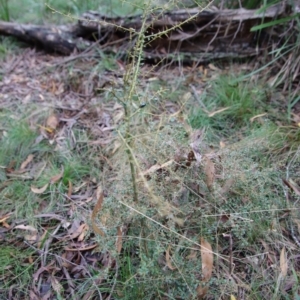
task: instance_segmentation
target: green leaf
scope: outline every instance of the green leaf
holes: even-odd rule
[[[299,15],[300,14],[296,14],[285,18],[280,19],[265,23],[252,27],[250,31],[252,31],[251,32],[260,30],[266,28],[281,24],[285,23],[298,17]]]

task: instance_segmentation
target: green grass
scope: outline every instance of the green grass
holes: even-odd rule
[[[32,226],[38,230],[40,235],[44,226],[41,219],[33,217],[38,214],[56,213],[62,216],[67,214],[69,204],[65,204],[70,182],[75,190],[82,184],[91,181],[91,175],[99,176],[97,169],[99,164],[85,159],[88,157],[86,146],[85,136],[81,134],[80,128],[74,135],[78,138],[82,138],[81,142],[75,152],[66,138],[61,145],[59,151],[46,139],[37,143],[40,125],[47,116],[42,111],[34,124],[24,117],[19,110],[14,111],[2,110],[1,114],[0,127],[0,140],[1,144],[0,153],[0,184],[1,216],[11,213],[8,223],[12,220],[22,220],[20,224]],[[33,253],[31,247],[25,251],[20,249],[20,242],[18,246],[0,247],[0,262],[5,261],[1,266],[1,277],[5,277],[1,286],[2,293],[7,294],[11,286],[18,284],[14,290],[20,299],[26,296],[29,292],[28,285],[31,285],[33,273],[37,271],[40,264],[38,259],[33,263],[22,263]],[[83,288],[84,294],[93,284],[92,278],[78,283],[78,295]],[[27,167],[25,171],[18,173],[21,165],[31,153],[35,156],[32,161]],[[32,236],[32,232],[16,229],[15,232],[28,243],[28,235]],[[44,194],[37,194],[30,187],[42,188],[45,184],[49,184]],[[51,183],[50,179],[62,173],[62,177]],[[51,233],[51,226],[57,226],[56,222],[48,222],[48,229]],[[11,231],[5,234],[9,241],[14,235]],[[34,105],[30,108],[26,106],[23,111],[35,111]],[[51,256],[46,260],[50,264]],[[33,250],[38,246],[33,243]],[[44,250],[45,244],[40,249]],[[18,113],[19,118],[15,118]],[[49,234],[46,241],[50,238]],[[60,297],[59,293],[55,296]]]
[[[264,87],[254,82],[253,83],[243,79],[243,74],[236,76],[230,74],[218,76],[207,88],[200,100],[202,104],[197,106],[191,113],[189,117],[189,122],[193,128],[199,128],[206,127],[210,130],[214,130],[225,136],[230,135],[237,125],[240,128],[241,132],[248,131],[256,125],[256,121],[252,126],[251,118],[264,113],[268,111],[268,101],[266,92]]]
[[[256,127],[249,119],[262,112],[264,97],[251,84],[242,82],[233,85],[231,76],[226,79],[224,75],[210,84],[214,89],[208,90],[203,102],[210,112],[229,106],[228,111],[212,117],[194,113],[202,111],[196,109],[190,116],[191,124],[196,128],[205,126],[207,130],[204,142],[214,146],[219,158],[213,160],[219,176],[213,184],[213,189],[209,190],[205,182],[205,172],[203,166],[175,170],[172,166],[166,167],[165,173],[154,172],[147,180],[148,188],[138,182],[138,203],[133,202],[130,170],[127,158],[124,154],[124,145],[112,156],[107,157],[108,149],[99,149],[90,142],[94,139],[93,133],[77,125],[72,130],[77,142],[74,146],[67,135],[59,144],[51,145],[47,139],[35,144],[40,129],[23,117],[16,123],[15,113],[2,110],[0,163],[2,172],[0,195],[4,213],[13,212],[13,218],[28,220],[27,224],[40,228],[44,226],[39,219],[33,218],[38,213],[57,213],[67,218],[71,205],[76,206],[75,215],[90,221],[90,209],[84,198],[82,204],[65,199],[71,181],[74,191],[83,184],[87,187],[100,182],[105,187],[107,195],[98,218],[106,218],[104,226],[107,237],[94,237],[106,252],[115,253],[116,227],[128,222],[130,228],[123,243],[123,249],[118,258],[119,274],[117,278],[107,275],[105,283],[99,287],[101,292],[109,292],[112,282],[116,280],[114,298],[119,299],[150,299],[162,297],[173,299],[194,296],[201,274],[201,260],[198,253],[196,260],[189,259],[190,249],[197,246],[181,237],[185,236],[196,243],[203,237],[211,243],[214,249],[228,249],[228,241],[222,235],[230,232],[238,260],[247,253],[252,256],[264,251],[259,240],[276,241],[274,248],[280,252],[283,233],[271,231],[275,224],[280,228],[280,215],[287,207],[281,181],[287,171],[281,167],[289,160],[281,155],[292,150],[295,156],[298,142],[298,128],[279,127],[265,117],[263,123]],[[169,161],[180,148],[186,154],[189,150],[189,140],[186,129],[176,116],[169,119],[162,115],[158,123],[155,119],[159,117],[157,108],[135,112],[131,122],[139,125],[132,127],[132,150],[135,155],[137,172],[148,170],[152,165]],[[36,165],[41,174],[35,179],[8,178],[3,168],[9,166],[13,160],[16,171],[29,154],[35,154],[35,160],[29,169]],[[234,293],[235,285],[226,283],[226,274],[221,272],[210,281],[209,293],[211,297]],[[76,295],[85,295],[93,286],[93,282],[99,273],[92,271],[85,279],[77,280]],[[168,93],[174,103],[185,91],[168,92],[157,93],[157,84],[147,89],[147,98],[157,97],[159,103]],[[252,281],[248,294],[254,299],[264,298],[264,287],[260,281]],[[42,195],[31,192],[31,186],[42,187],[53,177],[61,173],[63,168],[62,178],[50,185]],[[169,246],[173,264],[177,267],[172,272],[165,264],[165,254]],[[223,135],[229,138],[226,147],[218,151],[218,143]],[[201,196],[188,189],[181,194],[179,190],[186,187],[198,186]],[[290,176],[296,176],[298,157],[290,167]],[[181,212],[164,210],[169,202],[178,207]],[[151,219],[147,219],[138,213],[134,213],[121,203],[129,205]],[[117,125],[118,132],[125,134],[124,122]],[[37,120],[40,125],[46,117],[44,112]],[[231,185],[225,193],[222,188],[232,179]],[[277,278],[270,275],[269,280],[275,283]],[[27,271],[31,273],[37,270],[35,266]],[[183,225],[179,225],[178,219],[184,220]],[[121,139],[115,131],[115,140]],[[240,138],[234,137],[242,130]],[[228,253],[219,250],[222,256]],[[27,279],[21,279],[26,286]],[[151,120],[151,110],[155,113]],[[261,276],[253,271],[253,276]],[[145,95],[141,90],[140,97]],[[237,261],[237,267],[242,265]],[[105,155],[106,159],[99,159]]]
[[[3,132],[2,141],[2,146],[0,150],[0,164],[7,166],[11,163],[13,164],[15,168],[19,168],[21,163],[25,160],[27,156],[36,150],[34,144],[35,140],[37,137],[37,133],[32,130],[27,123],[21,122],[14,120],[10,120],[9,123],[4,125],[9,130]]]
[[[10,21],[10,13],[8,4],[8,0],[1,0],[0,3],[0,20],[6,21]]]
[[[7,36],[1,36],[0,39],[0,59],[2,60],[6,58],[8,56],[14,54],[18,55],[22,52],[22,48],[23,48],[25,44],[11,37]],[[0,78],[2,78],[4,71],[5,70],[0,70]]]
[[[10,19],[23,23],[43,24],[56,23],[63,24],[67,22],[69,23],[74,21],[71,17],[75,17],[79,15],[88,10],[99,10],[99,1],[93,0],[84,1],[80,0],[71,0],[67,1],[51,0],[47,1],[41,0],[26,0],[22,1],[22,7],[19,0],[13,0],[8,2],[8,7],[10,14]],[[54,10],[60,13],[53,13],[53,9]]]
[[[27,249],[23,249],[9,245],[2,244],[0,251],[0,287],[1,293],[3,297],[8,297],[8,293],[3,293],[3,291],[8,291],[11,287],[15,296],[22,300],[23,296],[28,297],[28,287],[32,279],[33,265],[29,262],[29,258],[33,256],[33,252]]]
[[[2,7],[0,1],[0,18],[3,20],[17,21],[21,23],[46,24],[56,23],[57,24],[74,23],[81,14],[89,10],[99,11],[102,15],[109,16],[124,16],[140,14],[142,13],[145,7],[143,0],[130,0],[126,1],[114,0],[69,0],[65,1],[57,0],[22,0],[22,4],[20,7],[20,0],[2,0],[3,4]],[[171,1],[166,1],[151,1],[151,6],[155,9],[172,9],[190,7],[194,7],[199,5],[203,6],[203,2],[195,1],[185,1],[178,3]]]
[[[146,79],[147,68],[134,62],[136,67],[126,73],[120,84],[114,82],[104,90],[94,85],[98,98],[84,103],[85,111],[70,128],[65,121],[60,122],[54,139],[46,136],[42,142],[37,139],[48,115],[55,113],[68,115],[71,111],[62,109],[37,112],[37,107],[29,105],[0,111],[0,186],[1,216],[10,213],[9,224],[19,223],[36,227],[40,235],[48,231],[41,245],[34,244],[23,250],[18,243],[20,237],[28,244],[26,233],[16,229],[5,233],[6,239],[13,242],[14,246],[5,246],[0,249],[1,276],[6,278],[2,288],[7,295],[11,284],[19,284],[20,297],[29,293],[33,274],[41,267],[39,255],[34,264],[28,265],[26,259],[33,253],[47,252],[46,265],[51,264],[55,254],[61,258],[68,254],[66,247],[85,246],[98,242],[98,246],[91,251],[75,251],[71,259],[76,268],[66,266],[75,284],[74,295],[81,299],[91,291],[94,297],[111,293],[114,299],[196,299],[196,289],[202,277],[202,264],[198,241],[203,237],[211,244],[215,253],[213,275],[208,284],[208,297],[212,299],[237,295],[237,288],[245,287],[245,297],[251,299],[287,298],[298,291],[275,291],[280,269],[280,253],[285,245],[289,259],[298,253],[290,237],[286,220],[291,209],[297,209],[298,196],[284,187],[282,181],[287,175],[298,183],[300,129],[289,120],[297,100],[282,103],[271,101],[269,95],[278,92],[267,87],[263,77],[256,81],[245,79],[248,74],[236,74],[232,71],[225,72],[208,83],[200,98],[187,97],[189,91],[183,75],[163,81]],[[85,91],[85,85],[92,72],[96,81],[117,69],[115,57],[101,53],[101,61],[91,58],[91,63],[74,62],[62,70],[63,66],[53,70],[61,75],[61,80],[75,93]],[[173,161],[178,157],[185,157],[191,152],[189,130],[205,128],[205,136],[200,147],[203,155],[207,154],[215,168],[215,178],[211,185],[207,184],[207,157],[198,165],[193,161],[188,168],[184,160],[179,168]],[[51,11],[39,1],[29,1],[23,16],[13,8],[17,1],[11,1],[12,13],[11,18],[39,23],[53,21],[58,15],[53,16]],[[63,13],[77,15],[99,3],[74,1],[48,1],[50,6]],[[107,12],[117,15],[137,12],[141,5],[106,1]],[[61,267],[61,260],[55,260],[58,272],[51,275],[60,279],[65,290],[58,292],[51,286],[52,294],[59,299],[72,297],[71,292],[65,288],[68,284]],[[105,233],[105,237],[95,234],[91,222],[92,211],[96,204],[100,186],[105,196],[95,221]],[[76,222],[90,226],[82,241],[70,237],[71,229]],[[127,228],[120,253],[116,249],[116,238],[120,226]],[[234,274],[239,281],[229,280],[229,255],[234,257]],[[26,171],[18,174],[21,165],[31,153],[35,156]],[[289,269],[287,279],[299,280],[295,267]],[[42,218],[41,214],[59,215],[63,220]],[[167,163],[166,167],[151,172],[151,167]],[[36,193],[33,188],[46,186],[44,193]],[[103,130],[105,120],[111,127],[108,131]],[[165,255],[168,251],[171,257],[168,266]],[[231,236],[232,249],[224,233]],[[293,211],[295,219],[299,219],[297,211]],[[85,262],[94,259],[94,265]],[[136,198],[133,189],[137,188]],[[32,119],[33,112],[38,115]]]
[[[140,0],[121,1],[115,0],[112,1],[108,0],[103,0],[99,1],[95,0],[69,0],[65,1],[57,0],[26,0],[22,1],[22,7],[19,0],[10,0],[7,6],[0,7],[0,12],[2,12],[2,19],[5,20],[9,17],[11,21],[17,21],[21,23],[46,24],[54,23],[63,24],[76,22],[76,18],[80,16],[83,13],[89,10],[100,11],[102,15],[117,16],[125,16],[140,13],[144,3]]]

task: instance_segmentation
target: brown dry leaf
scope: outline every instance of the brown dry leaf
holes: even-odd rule
[[[151,174],[166,167],[171,166],[174,161],[172,160],[170,160],[166,162],[160,165],[161,164],[156,164],[152,166],[147,170],[141,173],[142,176],[147,176],[145,175]]]
[[[287,179],[289,180],[282,179],[284,183],[296,193],[296,195],[300,196],[300,187],[291,179]]]
[[[18,225],[13,228],[16,229],[27,230],[33,232],[37,232],[37,229],[32,226],[28,225],[26,225],[20,224],[22,225]]]
[[[62,166],[62,170],[61,173],[58,174],[52,177],[51,176],[50,183],[53,184],[59,181],[62,177],[64,173],[64,169]]]
[[[33,160],[34,156],[35,155],[29,154],[24,162],[21,164],[20,169],[21,170],[27,169],[26,168],[31,161]]]
[[[70,270],[73,266],[72,262],[74,258],[77,254],[74,253],[74,251],[66,251],[61,254],[62,261],[61,259],[61,265],[62,267],[68,269],[66,270]]]
[[[264,114],[261,114],[254,116],[251,118],[250,117],[250,122],[253,123],[255,119],[259,118],[263,116],[267,115],[267,113],[262,113]]]
[[[211,190],[212,187],[215,179],[215,166],[213,162],[209,159],[207,157],[204,170],[206,177],[205,182],[209,190]]]
[[[205,282],[209,281],[212,275],[213,265],[213,254],[211,245],[207,241],[202,238],[201,239],[201,250],[202,268],[203,278],[203,282]]]
[[[70,239],[74,239],[78,237],[82,232],[85,226],[85,223],[81,224],[81,221],[79,219],[75,219],[72,223],[71,227],[68,231],[68,235]]]
[[[34,242],[35,244],[38,239],[38,233],[37,229],[32,226],[28,225],[24,225],[22,224],[14,227],[14,229],[17,229],[29,231],[32,233],[25,234],[24,238],[27,242],[33,244]]]
[[[231,107],[226,107],[221,109],[220,109],[216,111],[209,113],[208,116],[211,117],[215,116],[215,115],[225,111],[229,109]]]
[[[285,248],[284,246],[281,251],[280,258],[280,268],[282,276],[285,277],[287,274],[288,266],[286,253]]]
[[[94,232],[102,236],[103,237],[105,237],[105,233],[99,228],[97,226],[95,220],[96,217],[98,212],[101,210],[104,196],[103,193],[103,191],[101,191],[101,193],[93,210],[92,213],[91,220],[92,218],[92,225]],[[97,193],[98,194],[100,186],[99,188],[98,186]]]
[[[57,115],[55,114],[53,114],[49,116],[46,122],[46,125],[47,129],[50,129],[50,132],[54,131],[57,127],[59,124],[59,119]]]
[[[99,185],[98,187],[97,185],[96,194],[96,198],[99,199],[102,195],[103,191],[101,185]]]
[[[45,192],[49,184],[47,182],[47,184],[40,188],[37,188],[33,186],[31,186],[31,191],[36,194],[41,194]]]
[[[175,267],[171,264],[170,251],[170,245],[169,245],[166,251],[166,263],[169,269],[171,270],[175,270],[177,268]]]
[[[10,229],[12,227],[5,221],[3,221],[2,224],[3,227],[7,229]]]
[[[0,218],[0,224],[2,224],[2,226],[8,229],[10,229],[10,226],[6,221],[8,218],[9,220],[10,214],[7,214],[1,217]]]
[[[117,228],[117,233],[116,248],[118,253],[120,253],[122,249],[122,229],[119,225]]]
[[[197,298],[200,300],[205,298],[206,294],[207,294],[208,288],[207,286],[203,287],[200,285],[199,285],[196,290],[197,294]]]
[[[78,237],[77,241],[78,240],[79,241],[83,241],[89,229],[89,226],[87,224],[83,224],[86,226],[83,226],[82,231]]]
[[[73,190],[73,186],[71,181],[69,179],[68,183],[69,183],[67,196],[69,197],[67,198],[71,198],[71,197]]]
[[[84,246],[84,245],[78,248],[73,248],[65,247],[65,250],[68,251],[72,252],[85,251],[91,250],[97,247],[98,246],[100,246],[97,243],[95,244]],[[70,265],[71,267],[71,264]]]
[[[213,70],[214,71],[220,71],[220,69],[216,66],[210,63],[211,64],[208,64],[209,69]]]
[[[226,145],[223,141],[220,141],[220,148],[223,149],[227,146]]]

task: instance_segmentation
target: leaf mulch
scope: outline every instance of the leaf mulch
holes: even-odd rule
[[[74,299],[113,299],[119,268],[115,255],[122,250],[121,236],[126,234],[126,230],[118,229],[118,237],[116,237],[116,253],[110,253],[102,249],[95,236],[104,234],[93,220],[101,208],[104,191],[99,188],[97,180],[83,177],[81,183],[74,186],[72,182],[68,182],[68,191],[64,195],[65,205],[57,204],[50,213],[47,209],[48,205],[42,201],[34,216],[40,226],[35,227],[31,225],[29,220],[14,219],[14,211],[0,210],[0,240],[2,245],[12,246],[23,251],[30,250],[31,255],[18,262],[24,266],[34,266],[30,285],[26,289],[20,290],[16,279],[10,276],[10,270],[12,266],[8,266],[6,274],[1,274],[1,279],[7,288],[0,291],[8,299],[65,299],[70,296]],[[105,89],[113,88],[123,90],[123,76],[126,71],[126,63],[115,60],[113,69],[109,70],[101,64],[102,57],[94,50],[82,56],[76,54],[66,58],[37,51],[33,49],[23,49],[22,54],[8,56],[2,64],[4,72],[0,86],[0,97],[1,111],[16,112],[16,123],[30,107],[30,115],[25,116],[32,128],[39,132],[39,141],[46,140],[58,149],[64,149],[64,139],[72,140],[72,128],[76,127],[88,133],[91,138],[89,143],[97,157],[100,169],[102,162],[109,165],[109,155],[102,154],[114,151],[114,128],[124,117],[122,106],[106,93]],[[174,67],[154,69],[150,66],[144,65],[142,71],[144,82],[158,77],[161,82],[172,87],[178,85],[176,78],[183,78],[180,85],[196,94],[201,92],[209,79],[222,71],[213,65],[194,68],[188,66],[179,68]],[[43,167],[34,162],[34,157],[28,156],[18,170],[12,168],[5,171],[11,175],[27,175],[34,166],[41,171]],[[282,273],[286,272],[287,261],[284,253],[275,253],[267,244],[263,243],[270,267],[280,255],[280,263],[282,267]],[[31,187],[32,194],[41,195],[52,185],[60,181],[64,170],[62,170],[50,178],[44,186],[35,186],[34,181]],[[171,114],[179,110],[180,105],[167,99],[164,103],[155,109]],[[212,256],[208,255],[204,261],[203,270],[206,275],[202,282],[208,281],[211,275]],[[207,166],[207,184],[212,185],[214,169],[210,162]],[[240,263],[235,272],[241,276],[248,276]],[[78,290],[79,282],[89,282],[85,291]],[[171,262],[167,251],[167,264],[170,269],[174,267]],[[198,294],[205,293],[205,287],[199,285]],[[1,190],[9,183],[3,180],[0,187]],[[210,247],[209,243],[203,240],[202,243],[206,249]],[[254,260],[249,262],[254,268],[258,268]],[[40,115],[43,115],[44,122],[40,125]],[[77,142],[73,137],[74,149]],[[299,257],[295,257],[297,264],[299,264]],[[201,256],[208,254],[203,250]],[[107,272],[111,280],[107,281]]]
[[[15,113],[16,124],[25,117],[35,131],[39,132],[38,143],[45,139],[59,150],[64,148],[63,141],[72,135],[72,128],[76,127],[91,134],[90,146],[94,148],[95,153],[99,152],[99,159],[109,164],[109,158],[101,156],[101,149],[113,145],[115,125],[124,118],[123,107],[113,99],[109,100],[103,90],[109,88],[122,89],[124,75],[126,71],[126,63],[116,60],[114,71],[109,71],[102,67],[97,68],[102,58],[94,51],[83,57],[75,54],[66,58],[37,51],[33,49],[22,49],[23,53],[8,56],[3,63],[4,74],[0,87],[0,96],[1,110]],[[4,281],[6,288],[1,291],[9,299],[54,299],[58,297],[78,299],[78,282],[89,281],[89,287],[79,299],[112,299],[119,268],[113,254],[102,250],[95,238],[95,234],[103,234],[93,221],[99,209],[99,200],[102,196],[94,178],[83,178],[79,186],[73,186],[70,181],[68,191],[65,195],[65,204],[63,208],[59,205],[52,212],[48,212],[48,204],[42,201],[34,216],[40,226],[35,227],[29,224],[31,220],[19,220],[14,218],[14,211],[0,210],[1,240],[2,245],[12,246],[21,250],[32,250],[32,254],[19,263],[24,266],[34,266],[31,284],[25,290],[20,288],[14,278],[10,277],[8,268]],[[41,173],[44,166],[39,162],[34,162],[34,155],[30,154],[23,162],[19,169],[6,167],[6,173],[10,176],[23,175],[22,179],[33,180],[29,171],[37,168]],[[147,78],[159,77],[162,81],[167,82],[174,78],[175,73],[180,76],[179,72],[174,69],[171,74],[167,71],[153,71],[150,66],[143,66],[143,73],[147,73]],[[31,192],[40,196],[52,185],[60,181],[64,170],[53,176],[43,187],[31,185]],[[165,109],[172,113],[178,110],[178,105],[171,102],[159,109]],[[101,276],[92,275],[110,272],[113,279],[109,282]],[[120,237],[125,233],[120,230],[120,236],[116,243],[116,250],[120,253],[122,246]],[[87,220],[92,220],[92,234]],[[1,185],[1,189],[10,183],[3,181]],[[41,125],[41,114],[44,120]],[[103,287],[108,291],[104,294]],[[25,115],[28,110],[30,115]],[[76,139],[73,145],[75,149]]]

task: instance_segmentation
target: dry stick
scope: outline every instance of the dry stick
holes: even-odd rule
[[[233,256],[232,254],[233,250],[232,252],[233,246],[232,235],[230,234],[224,234],[223,235],[225,238],[229,238],[229,274],[232,275],[233,267]]]
[[[149,193],[151,197],[152,201],[152,205],[153,204],[157,206],[163,204],[164,204],[164,208],[171,208],[168,202],[162,202],[159,198],[154,195],[146,180],[139,167],[138,161],[135,158],[133,154],[133,151],[119,131],[117,131],[120,137],[130,152],[136,167],[139,173],[140,175],[141,173],[141,178],[143,181],[145,187]],[[177,212],[181,212],[178,208],[174,207],[172,207],[175,210],[177,210]],[[166,214],[165,215],[166,217]]]
[[[131,173],[133,190],[133,197],[135,202],[138,202],[138,196],[136,180],[135,168],[133,162],[134,161],[133,154],[129,149],[130,145],[131,134],[130,133],[130,123],[128,113],[128,109],[125,103],[124,107],[125,115],[125,121],[127,124],[126,132],[125,137],[125,141],[128,141],[128,147],[126,147],[126,151],[129,161]]]
[[[130,149],[131,149],[129,142],[126,141],[131,139],[130,128],[130,119],[128,109],[126,103],[121,99],[112,91],[111,91],[114,96],[121,102],[124,108],[125,120],[125,121],[127,125],[125,136],[124,138],[118,130],[118,133],[125,144],[126,146],[126,152],[129,159],[132,180],[133,190],[133,197],[135,202],[138,202],[138,195],[136,181],[135,170],[134,163],[133,165],[134,159],[133,154]]]
[[[49,247],[53,240],[55,235],[59,230],[61,228],[61,224],[59,224],[56,229],[55,229],[53,233],[50,233],[50,236],[52,236],[48,239],[46,241],[43,248],[45,249],[43,249],[42,262],[42,266],[44,267],[46,263],[46,261],[47,255],[49,251]]]
[[[137,82],[138,75],[142,59],[143,49],[145,38],[144,34],[146,29],[146,14],[144,13],[142,26],[140,31],[134,53],[133,54],[133,64],[137,55],[137,61],[135,66],[133,65],[134,75],[133,73],[133,78],[130,85],[130,89],[126,100],[122,101],[124,108],[126,126],[125,141],[128,141],[126,151],[129,161],[131,173],[133,189],[133,197],[135,202],[138,202],[138,196],[135,171],[133,154],[130,150],[131,139],[130,126],[130,120],[131,116],[127,105],[132,99],[133,95]],[[129,82],[129,78],[125,75],[124,81],[125,85]]]

